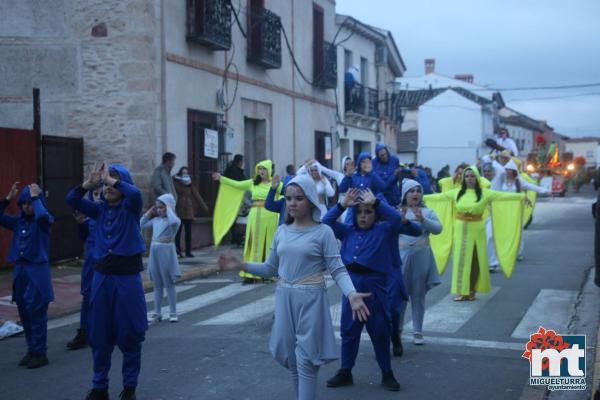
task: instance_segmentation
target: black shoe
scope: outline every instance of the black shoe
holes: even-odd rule
[[[124,388],[122,392],[120,393],[119,398],[121,400],[136,400],[135,388]]]
[[[184,256],[182,252],[178,250],[176,252],[178,257],[181,258],[185,257]]]
[[[393,372],[387,372],[389,373],[384,373],[382,374],[382,378],[381,385],[388,390],[393,391],[399,391],[400,389],[400,385],[396,380],[393,374]]]
[[[194,258],[195,256],[194,254],[190,252],[186,252],[185,255],[185,256],[190,258]]]
[[[46,355],[45,354],[37,353],[33,353],[31,358],[27,365],[28,370],[29,369],[33,369],[42,367],[48,364],[48,359]]]
[[[27,352],[20,361],[18,365],[21,366],[27,366],[27,365],[30,361],[32,357],[33,353],[29,352]]]
[[[400,334],[396,334],[398,335],[393,335],[391,338],[393,355],[397,357],[401,357],[403,354],[403,348]]]
[[[67,348],[71,350],[75,350],[80,349],[87,346],[87,342],[86,333],[83,329],[78,329],[76,335],[71,341],[67,343]]]
[[[335,376],[327,381],[327,387],[339,387],[353,385],[353,379],[352,374],[350,369],[345,369],[341,368],[343,369],[339,369]]]
[[[85,400],[109,400],[109,394],[107,389],[99,389],[95,388],[91,390],[90,390],[86,396]]]

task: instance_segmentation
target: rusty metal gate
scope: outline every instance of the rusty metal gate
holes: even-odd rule
[[[50,256],[52,261],[71,259],[82,254],[82,243],[78,236],[78,230],[72,214],[73,210],[66,204],[65,198],[69,190],[83,181],[83,139],[77,138],[71,138],[43,135],[42,140],[43,183],[47,198],[48,207],[55,219],[52,230]]]

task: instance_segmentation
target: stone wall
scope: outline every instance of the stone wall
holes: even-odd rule
[[[0,14],[3,21],[0,27],[0,126],[31,129],[32,123],[31,91],[33,87],[41,88],[42,106],[42,134],[84,138],[85,166],[93,165],[95,161],[123,162],[131,171],[138,185],[147,187],[150,175],[162,152],[161,131],[161,0],[8,0],[0,3]]]

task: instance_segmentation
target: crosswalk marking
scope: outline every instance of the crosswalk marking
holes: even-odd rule
[[[526,346],[522,343],[492,341],[473,339],[468,339],[449,337],[429,336],[425,336],[425,343],[430,344],[454,346],[493,349],[501,350],[524,351]],[[402,339],[404,344],[411,343],[413,338],[411,334],[403,334]],[[364,330],[361,336],[361,341],[370,341],[370,338]],[[335,334],[336,338],[341,339],[340,331],[336,331]]]
[[[275,294],[270,295],[237,308],[204,321],[193,324],[197,326],[206,325],[234,325],[244,323],[256,319],[273,312],[275,307]],[[334,283],[332,280],[327,280],[326,283],[327,288],[331,287]]]
[[[453,299],[457,295],[449,294],[433,306],[426,310],[423,326],[425,332],[456,333],[471,318],[486,305],[489,300],[499,291],[499,287],[493,287],[490,293],[476,293],[477,299],[473,301],[454,302]],[[412,323],[409,322],[404,325],[404,329],[412,330]]]
[[[228,285],[224,287],[181,301],[177,303],[177,310],[179,315],[185,314],[215,303],[236,295],[252,290],[258,287],[257,285],[244,285],[237,283]],[[48,329],[53,329],[77,323],[79,322],[80,316],[79,312],[48,321]],[[196,287],[192,285],[176,285],[176,292],[179,293]],[[153,292],[145,293],[145,298],[147,302],[153,301]],[[169,308],[167,304],[161,308],[161,312],[165,314],[169,312]]]
[[[514,338],[525,339],[529,339],[531,335],[538,331],[539,326],[554,330],[558,333],[567,333],[567,330],[572,308],[577,296],[577,291],[548,289],[542,289],[538,294],[522,319],[510,336]]]
[[[468,302],[453,302],[455,295],[449,294],[443,298],[432,307],[426,309],[424,323],[424,331],[444,333],[455,333],[471,318],[481,309],[485,306],[488,301],[499,291],[499,287],[493,287],[491,292],[486,294],[477,293],[477,300]],[[341,302],[338,302],[330,307],[330,312],[334,327],[340,327],[341,313]],[[412,323],[409,321],[404,324],[404,329],[408,331],[412,331]]]

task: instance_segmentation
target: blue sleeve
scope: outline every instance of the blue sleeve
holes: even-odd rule
[[[89,222],[87,221],[83,222],[85,223],[79,224],[78,225],[78,230],[79,238],[80,238],[82,242],[85,242],[86,241],[88,236],[89,236]]]
[[[32,202],[35,218],[36,223],[42,227],[48,228],[52,225],[53,221],[51,216],[41,200],[38,198],[34,198]]]
[[[391,226],[396,226],[401,225],[402,215],[393,207],[382,201],[379,201],[376,211],[382,218],[391,224]]]
[[[350,227],[343,223],[338,222],[337,220],[341,215],[344,211],[338,204],[330,209],[328,211],[325,215],[322,220],[323,223],[331,227],[337,239],[343,240],[347,232]]]
[[[281,213],[283,207],[285,203],[284,199],[275,200],[275,195],[277,191],[276,189],[270,188],[267,196],[265,202],[265,209],[272,212]]]
[[[394,174],[392,174],[385,182],[385,183],[386,190],[390,190],[395,186],[393,185],[397,185],[398,179],[396,175]]]
[[[8,216],[4,215],[4,212],[10,203],[11,202],[5,199],[4,200],[0,202],[0,226],[10,230],[14,230],[16,226],[18,219],[18,217]]]
[[[371,178],[372,184],[372,189],[374,194],[384,191],[387,187],[386,182],[383,181],[380,176],[373,172],[370,172],[369,174]]]
[[[143,205],[143,200],[141,192],[137,187],[121,180],[120,180],[113,186],[124,196],[126,203],[126,207],[137,215],[141,213]]]
[[[397,225],[397,231],[398,233],[407,235],[412,236],[420,236],[422,233],[422,229],[420,225],[416,223],[409,221],[408,223],[404,224],[401,223]]]
[[[348,191],[352,186],[352,180],[351,176],[344,176],[340,185],[338,189],[339,193],[344,193]]]
[[[70,190],[66,198],[67,203],[73,208],[81,212],[89,218],[96,219],[98,215],[100,207],[99,204],[95,203],[84,198],[86,190],[80,185]]]

